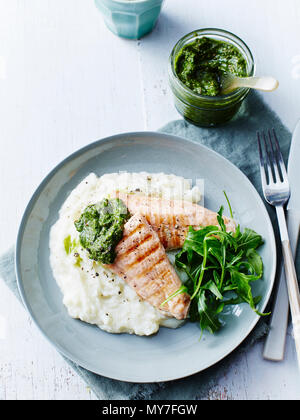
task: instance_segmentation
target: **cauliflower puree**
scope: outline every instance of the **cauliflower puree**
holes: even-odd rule
[[[70,316],[95,325],[110,333],[127,333],[141,335],[151,335],[158,331],[160,325],[171,327],[178,326],[179,321],[167,317],[147,302],[142,300],[123,280],[101,265],[90,259],[86,250],[81,247],[79,241],[79,235],[74,225],[74,221],[78,219],[81,213],[88,205],[93,204],[107,197],[116,190],[141,193],[169,199],[181,199],[189,201],[198,202],[202,196],[200,190],[197,186],[192,188],[189,181],[174,175],[142,173],[126,173],[105,174],[99,178],[93,173],[87,176],[70,194],[60,210],[58,220],[51,229],[50,236],[50,261],[55,279],[63,295],[63,302],[67,309]]]

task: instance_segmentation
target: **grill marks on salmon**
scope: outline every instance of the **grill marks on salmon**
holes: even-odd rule
[[[173,298],[162,306],[162,303],[181,287],[181,281],[168,258],[158,235],[143,215],[137,213],[128,220],[124,227],[123,238],[116,247],[116,257],[114,263],[106,266],[112,271],[119,276],[132,287],[139,296],[158,309],[180,320],[186,318],[188,313],[190,302],[190,296],[185,293],[180,294]]]
[[[182,247],[188,231],[190,225],[196,230],[200,227],[211,225],[218,225],[217,217],[217,213],[207,209],[197,204],[191,202],[180,200],[170,200],[147,196],[140,194],[128,194],[116,191],[115,196],[121,199],[127,207],[130,213],[134,215],[138,213],[144,216],[152,227],[156,232],[165,249],[177,249]],[[236,227],[233,220],[225,216],[222,216],[228,232],[234,232]]]

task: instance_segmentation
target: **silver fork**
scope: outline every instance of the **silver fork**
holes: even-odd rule
[[[260,162],[260,167],[262,186],[265,199],[271,205],[275,207],[277,216],[280,233],[286,278],[293,328],[293,332],[298,360],[298,365],[300,368],[300,297],[296,271],[290,244],[284,208],[290,197],[290,188],[287,174],[275,130],[269,131],[267,135],[263,132],[257,134]]]

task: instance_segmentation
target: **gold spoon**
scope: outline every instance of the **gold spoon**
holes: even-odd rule
[[[257,89],[262,91],[269,92],[276,90],[279,86],[279,82],[275,78],[270,76],[260,77],[238,77],[233,75],[229,73],[225,73],[221,79],[221,94],[224,95],[229,93],[236,89],[244,87],[247,88]]]

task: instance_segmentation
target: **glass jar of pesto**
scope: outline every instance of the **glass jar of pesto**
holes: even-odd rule
[[[211,127],[226,123],[236,115],[243,101],[249,93],[250,88],[240,88],[226,95],[221,95],[221,75],[225,72],[233,73],[240,77],[247,76],[253,76],[255,72],[254,60],[251,52],[245,43],[232,33],[218,29],[209,28],[191,32],[178,41],[171,54],[169,62],[169,80],[171,89],[174,95],[175,106],[179,113],[188,121],[198,126]]]

